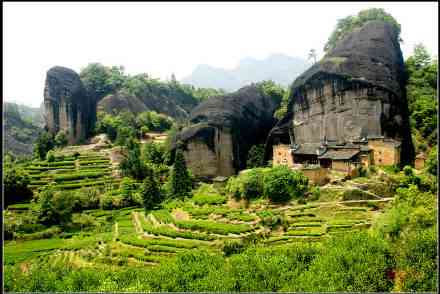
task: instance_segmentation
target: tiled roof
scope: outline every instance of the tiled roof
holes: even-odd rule
[[[317,152],[318,149],[319,151],[320,144],[300,144],[297,149],[293,149],[293,154],[306,155],[318,155]]]
[[[322,159],[341,160],[347,160],[352,158],[356,155],[360,153],[360,150],[358,149],[340,149],[338,150],[329,150],[325,153],[317,158]]]

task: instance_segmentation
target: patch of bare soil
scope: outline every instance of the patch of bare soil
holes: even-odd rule
[[[189,220],[190,218],[189,214],[186,212],[180,209],[173,209],[172,213],[173,217],[177,220]]]

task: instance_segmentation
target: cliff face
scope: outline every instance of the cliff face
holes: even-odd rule
[[[264,142],[270,129],[275,125],[273,114],[277,107],[279,102],[271,97],[265,95],[257,85],[250,85],[230,94],[211,98],[197,106],[190,114],[189,120],[190,126],[182,130],[174,139],[173,148],[176,148],[177,142],[181,141],[184,146],[184,154],[187,165],[196,176],[203,177],[228,176],[245,167],[247,154],[252,145]]]
[[[169,85],[157,83],[158,84],[153,84],[140,90],[134,95],[123,89],[102,98],[97,105],[97,110],[109,113],[117,112],[118,113],[124,110],[137,113],[145,111],[154,111],[165,114],[178,120],[183,120],[187,118],[191,110],[197,105],[198,101],[191,95],[179,88]]]
[[[70,69],[62,67],[55,66],[47,72],[44,94],[44,102],[46,126],[49,132],[56,134],[61,130],[65,132],[67,136],[69,144],[75,144],[82,140],[87,138],[94,125],[96,119],[95,102],[88,98],[84,87],[77,73]]]
[[[314,65],[295,80],[291,88],[291,93],[287,115],[283,118],[271,132],[267,142],[269,147],[276,142],[301,144],[308,143],[321,144],[325,142],[331,142],[341,144],[379,136],[396,139],[402,142],[402,156],[401,160],[403,164],[411,162],[414,155],[414,149],[411,142],[408,111],[405,89],[406,76],[404,70],[404,64],[397,33],[391,25],[378,21],[371,21],[346,36],[319,62]]]

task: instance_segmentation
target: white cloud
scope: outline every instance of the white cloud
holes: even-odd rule
[[[292,56],[306,57],[309,50],[315,47],[322,56],[322,48],[338,19],[370,7],[381,7],[394,16],[402,25],[403,51],[406,56],[411,52],[415,43],[423,42],[431,52],[438,52],[438,4],[421,2],[385,3],[378,2],[292,3],[134,3],[111,2],[107,3],[62,3],[12,3],[4,3],[3,16],[3,66],[4,99],[17,101],[30,105],[38,106],[43,99],[45,72],[54,65],[62,65],[78,71],[90,62],[100,62],[107,65],[124,65],[128,73],[146,72],[156,77],[167,78],[174,72],[179,79],[191,73],[195,66],[202,63],[220,67],[232,68],[243,57],[265,58],[272,53],[282,53]]]

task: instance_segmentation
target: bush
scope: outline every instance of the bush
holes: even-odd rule
[[[41,192],[40,192],[38,197],[39,215],[40,221],[44,224],[49,225],[56,224],[65,225],[71,221],[72,213],[77,201],[73,193],[65,191],[54,191],[53,187],[48,187]]]
[[[437,168],[438,164],[437,155],[437,146],[433,147],[435,148],[432,148],[427,159],[426,164],[426,170],[431,174],[435,176],[437,176]]]
[[[318,257],[314,259],[307,271],[303,272],[298,281],[299,291],[314,292],[322,292],[326,291],[335,292],[345,291],[356,292],[385,292],[391,290],[392,282],[387,278],[386,273],[392,264],[389,258],[389,249],[383,240],[369,236],[365,231],[361,233],[353,233],[345,235],[339,238],[331,238],[324,244],[322,253]]]
[[[263,181],[263,177],[264,177],[262,169],[252,169],[238,175],[237,177],[231,177],[228,181],[226,188],[227,191],[232,194],[234,198],[239,199],[243,198],[247,200],[254,199],[258,197],[263,195],[264,190]]]
[[[226,240],[223,245],[222,248],[222,250],[225,256],[229,256],[233,254],[237,254],[243,252],[245,248],[245,245],[242,240]]]
[[[33,194],[29,187],[30,181],[29,175],[23,170],[15,166],[11,163],[4,163],[3,170],[3,181],[4,195],[5,207],[11,204],[31,199]]]
[[[309,200],[314,201],[315,201],[319,200],[321,194],[320,187],[318,186],[314,186],[310,189],[310,193],[311,195],[309,199]]]
[[[263,167],[265,163],[264,160],[265,149],[265,145],[263,144],[259,144],[257,145],[253,145],[250,149],[247,156],[246,168],[250,168]]]
[[[51,150],[47,152],[46,157],[47,162],[54,162],[55,160],[55,156],[53,151]]]
[[[264,179],[264,193],[267,198],[274,202],[284,202],[289,201],[292,197],[297,198],[303,197],[308,187],[308,178],[301,173],[292,171],[288,167],[284,166],[278,166],[273,168],[265,174]]]

